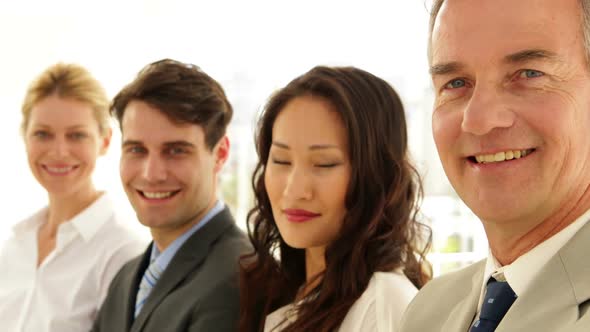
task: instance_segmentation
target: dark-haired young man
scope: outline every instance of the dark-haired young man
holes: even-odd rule
[[[217,175],[228,158],[229,146],[226,128],[232,116],[232,109],[220,85],[197,67],[166,59],[146,66],[135,79],[114,98],[111,110],[119,122],[122,133],[122,148],[120,164],[120,173],[124,188],[140,222],[150,228],[153,241],[144,254],[126,264],[114,279],[92,331],[97,332],[130,331],[235,331],[239,312],[238,259],[249,247],[247,238],[237,227],[227,207],[216,197]]]

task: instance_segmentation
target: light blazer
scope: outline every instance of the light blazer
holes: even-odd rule
[[[251,250],[247,237],[235,224],[230,212],[226,207],[201,229],[191,236],[177,252],[153,289],[137,318],[133,319],[137,289],[149,261],[151,250],[151,244],[143,255],[132,260],[123,266],[111,283],[108,294],[100,310],[92,330],[94,332],[131,332],[232,331],[236,330],[239,311],[238,266],[239,256]]]
[[[590,221],[554,256],[548,262],[534,279],[528,289],[518,297],[497,328],[495,332],[555,332],[590,331],[590,260]],[[476,314],[485,266],[485,259],[459,271],[435,279],[427,284],[418,294],[408,307],[402,319],[401,332],[467,332]]]

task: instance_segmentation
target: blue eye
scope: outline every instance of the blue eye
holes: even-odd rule
[[[143,147],[137,146],[132,146],[125,150],[125,151],[132,154],[140,154],[145,152],[145,149]]]
[[[463,79],[454,79],[446,84],[445,87],[445,88],[450,89],[455,89],[464,87],[466,84],[465,80]]]
[[[534,78],[539,77],[544,75],[545,74],[541,72],[536,70],[527,69],[522,71],[521,71],[519,76],[522,78]]]
[[[178,155],[186,153],[184,152],[186,151],[182,148],[178,148],[178,147],[176,148],[170,148],[168,151],[169,154],[172,155]]]
[[[75,132],[68,135],[71,139],[78,140],[79,140],[83,139],[87,137],[86,133],[82,132]]]
[[[43,139],[47,138],[51,135],[46,131],[40,130],[33,132],[33,136],[38,138]]]

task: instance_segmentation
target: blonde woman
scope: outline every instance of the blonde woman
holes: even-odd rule
[[[0,319],[3,331],[67,332],[89,330],[99,307],[106,294],[110,281],[124,263],[141,252],[145,243],[120,224],[107,194],[96,189],[91,178],[98,157],[106,153],[111,137],[107,97],[99,82],[85,69],[77,65],[60,63],[47,68],[29,87],[22,108],[22,131],[31,172],[42,187],[47,191],[48,205],[13,227],[13,232],[0,253]]]

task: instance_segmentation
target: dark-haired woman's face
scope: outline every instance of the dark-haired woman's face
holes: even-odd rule
[[[347,135],[341,119],[331,103],[324,98],[303,96],[291,100],[280,112],[274,124],[272,132],[272,142],[266,167],[265,184],[270,200],[274,217],[281,235],[287,244],[295,248],[322,248],[334,241],[341,227],[346,212],[345,199],[351,172],[348,150]]]

